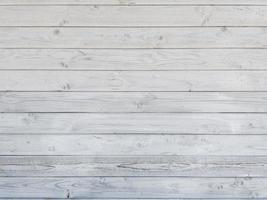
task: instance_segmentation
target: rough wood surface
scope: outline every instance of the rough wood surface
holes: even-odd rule
[[[244,113],[237,114],[233,113],[228,114],[204,113],[148,113],[119,113],[115,114],[109,113],[42,113],[32,113],[28,114],[24,113],[2,113],[0,116],[0,134],[9,134],[11,138],[13,134],[96,134],[107,133],[120,134],[192,134],[237,134],[241,135],[250,134],[254,135],[259,134],[266,135],[267,125],[267,115],[254,113],[250,114]]]
[[[168,198],[168,200],[203,200],[207,198],[176,198],[174,199]],[[22,198],[16,199],[18,198],[3,198],[6,200],[29,200],[29,199]],[[132,199],[126,198],[120,198],[120,200],[146,200],[148,199],[144,199],[140,198],[136,199],[130,198]],[[85,198],[87,199],[83,198],[82,199],[80,198],[76,198],[74,199],[83,200],[98,200],[100,199],[90,198]],[[227,200],[244,200],[244,198],[227,198]],[[36,199],[34,198],[30,198],[30,200],[47,200],[46,198],[40,198]],[[70,198],[53,198],[53,200],[57,200],[68,199]],[[215,198],[209,198],[209,200],[218,200],[218,198],[214,199]],[[158,198],[154,199],[153,198],[149,198],[149,200],[158,200]],[[110,199],[106,198],[103,200],[113,200],[115,199]]]
[[[45,200],[49,199],[126,200],[178,200],[267,199],[267,40],[267,0],[0,0],[0,200]]]
[[[267,44],[267,27],[190,27],[168,28],[136,28],[138,27],[130,28],[88,28],[84,27],[80,28],[64,27],[0,27],[0,48],[83,48],[153,48],[235,48],[266,48]]]
[[[37,198],[39,199],[32,198],[28,199],[22,198],[16,199],[18,198],[3,198],[6,200],[47,200],[47,198]],[[178,198],[172,199],[174,198],[169,198],[166,200],[204,200],[207,198]],[[148,200],[146,199],[140,198],[136,199],[130,198],[131,199],[127,198],[120,198],[120,200]],[[90,198],[76,198],[74,199],[81,200],[98,200],[100,199]],[[244,200],[244,198],[227,198],[227,200]],[[70,199],[66,197],[67,198],[53,198],[53,200],[55,200]],[[207,200],[218,200],[218,198],[214,199],[215,198],[210,198]],[[115,199],[103,198],[105,199],[101,198],[104,200],[113,200]],[[154,199],[155,198],[149,198],[149,200],[158,200],[158,198]],[[256,199],[255,197],[254,199]]]
[[[188,198],[186,197],[195,198],[231,198],[233,195],[237,198],[267,198],[267,193],[266,186],[267,182],[267,178],[193,178],[171,177],[104,177],[100,178],[96,177],[86,178],[41,178],[9,178],[0,178],[0,198],[6,198],[10,197],[17,198],[91,198],[111,198],[115,199],[126,198]],[[24,192],[26,189],[28,192]]]
[[[130,6],[139,5],[151,5],[149,6],[158,5],[196,5],[231,5],[267,5],[266,0],[1,0],[0,5],[56,5],[91,5],[132,5]]]
[[[128,26],[162,26],[166,27],[173,26],[267,26],[267,7],[263,6],[255,6],[251,7],[245,6],[158,6],[154,7],[148,6],[1,6],[0,9],[1,16],[0,21],[0,26]]]
[[[29,176],[34,177],[73,176],[149,176],[163,176],[200,177],[267,177],[267,157],[263,156],[187,156],[104,156],[97,157],[95,156],[45,156],[41,157],[37,156],[0,156],[0,176],[21,177]]]
[[[125,71],[137,70],[207,70],[214,71],[219,70],[267,70],[267,49],[107,49],[24,49],[0,49],[0,70],[78,70],[127,70]]]
[[[143,155],[238,155],[242,156],[249,155],[251,156],[256,155],[265,156],[267,152],[267,145],[266,143],[267,135],[140,135],[124,135],[126,134],[114,135],[109,134],[101,135],[75,135],[0,135],[0,155],[91,155],[95,156],[110,155],[124,155],[122,156],[136,155],[140,156]]]
[[[59,92],[0,92],[0,112],[49,112],[53,113],[60,112],[78,112],[82,113],[86,112],[109,113],[124,113],[133,112],[144,113],[142,112],[151,113],[166,112],[170,113],[203,112],[221,112],[252,112],[250,113],[256,112],[263,113],[267,112],[267,92],[261,92],[252,93],[248,92],[193,92],[115,92]]]
[[[1,71],[0,76],[0,91],[267,91],[267,71],[225,71],[221,72],[207,71],[140,71],[74,71],[64,71],[60,72],[56,71],[33,71],[30,73],[27,71]]]

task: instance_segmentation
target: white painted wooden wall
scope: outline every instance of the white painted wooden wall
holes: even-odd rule
[[[0,199],[107,199],[245,199],[267,199],[267,0],[0,0]]]

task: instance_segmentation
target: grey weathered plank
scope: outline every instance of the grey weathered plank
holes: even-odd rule
[[[51,27],[0,27],[0,48],[265,48],[267,45],[267,27],[191,27],[169,28],[95,28],[89,27],[91,28]]]
[[[30,72],[26,71],[1,71],[0,76],[0,91],[267,91],[267,71],[213,71],[160,71],[114,71],[34,71]]]
[[[15,69],[48,70],[267,70],[267,49],[126,49],[111,49],[107,50],[103,49],[0,49],[0,70]]]
[[[266,156],[267,152],[267,145],[266,143],[267,135],[144,135],[140,134],[134,135],[109,135],[111,134],[102,135],[96,134],[98,135],[11,135],[0,135],[0,155],[94,155],[98,156],[103,155],[136,155],[140,156],[143,155],[238,155],[242,156],[247,155],[253,155]]]
[[[0,21],[0,26],[128,26],[162,26],[166,27],[171,26],[267,26],[267,7],[263,6],[152,6],[154,7],[148,6],[1,6],[0,9],[1,16]]]
[[[79,178],[0,178],[0,197],[3,198],[65,198],[120,198],[234,198],[267,198],[267,193],[266,186],[267,182],[267,178],[202,178],[156,177],[107,177],[99,178],[95,177],[87,178]]]
[[[169,112],[173,113],[182,112],[255,112],[267,112],[267,92],[258,92],[254,93],[248,92],[183,92],[58,92],[0,92],[0,112],[82,112],[97,112],[101,113],[114,112],[112,113],[121,112],[127,113],[128,112]]]
[[[141,176],[175,176],[198,177],[267,177],[267,157],[263,156],[258,156],[248,157],[244,156],[240,157],[236,156],[155,156],[111,156],[107,157],[103,156],[98,157],[84,156],[2,156],[0,159],[0,176],[32,176],[44,177],[59,176]]]
[[[266,0],[1,0],[0,5],[54,5],[52,4],[62,5],[66,4],[71,5],[126,5],[178,5],[189,5],[193,4],[202,5],[218,5],[216,4],[223,5],[267,5]]]
[[[47,198],[37,198],[39,199],[32,198],[28,199],[22,198],[16,199],[18,198],[5,198],[5,200],[47,200]],[[182,198],[176,199],[178,198],[173,199],[169,198],[168,199],[164,198],[164,199],[169,200],[206,200],[206,198]],[[220,198],[220,200],[243,200],[250,199],[250,198]],[[120,198],[120,200],[146,200],[148,199],[144,199],[140,198],[136,199],[130,198],[132,199],[126,198],[127,199],[123,198]],[[80,198],[76,198],[74,199],[83,200],[98,200],[100,199],[89,198],[91,199]],[[67,199],[69,198],[53,198],[53,200]],[[209,200],[218,200],[218,198],[214,199],[209,198]],[[115,199],[111,199],[105,198],[105,200],[113,200]],[[149,200],[160,200],[158,199],[153,199],[149,198]],[[261,200],[263,199],[257,198],[252,198],[255,199]]]
[[[22,198],[16,199],[18,198],[5,198],[5,200],[47,200],[47,198],[37,198],[39,199],[32,198],[28,199]],[[172,199],[168,198],[167,200],[206,200],[206,198],[182,198],[176,199],[178,198]],[[220,200],[245,200],[250,198],[229,198],[223,199],[225,198],[220,198]],[[136,199],[130,198],[132,199],[126,198],[127,199],[123,198],[120,198],[120,200],[146,200],[148,199],[144,199],[140,198]],[[80,198],[76,198],[74,199],[81,200],[98,200],[100,199],[89,198],[91,199]],[[53,198],[53,200],[67,199],[69,198]],[[218,198],[214,199],[209,198],[209,200],[218,200]],[[113,200],[115,199],[111,199],[105,198],[105,200]],[[160,200],[158,199],[153,199],[149,198],[149,200]],[[261,200],[263,199],[257,198],[252,198],[255,199]],[[164,199],[166,199],[165,197]]]
[[[37,114],[2,113],[0,116],[0,134],[51,134],[55,133],[70,134],[87,134],[110,133],[125,133],[129,134],[133,133],[162,134],[267,134],[267,114],[207,114],[196,114],[156,113],[136,113],[123,114],[119,113],[115,114],[101,113],[82,113],[78,114],[70,113],[43,113]]]
[[[262,0],[169,0],[165,1],[159,0],[54,0],[2,0],[0,6],[0,67],[0,112],[13,112],[0,114],[0,199],[17,198],[46,199],[65,198],[109,199],[196,198],[208,199],[249,198],[267,199],[266,175],[267,157],[267,117],[266,113],[121,113],[125,112],[266,112],[267,73],[266,66],[267,28],[258,26],[266,26],[266,1]],[[189,26],[243,26],[241,27],[187,27]],[[17,113],[15,112],[54,112],[52,113]],[[102,28],[81,27],[83,26],[106,26]],[[63,113],[65,112],[97,112],[95,113]],[[40,27],[42,26],[72,26],[70,27]],[[196,93],[187,93],[182,91],[199,91]],[[150,26],[165,26],[158,29]],[[166,50],[153,48],[175,48]],[[218,6],[206,6],[211,3]],[[69,91],[63,93],[56,91]]]

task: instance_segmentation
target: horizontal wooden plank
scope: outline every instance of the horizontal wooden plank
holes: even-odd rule
[[[265,156],[267,152],[267,145],[266,143],[267,135],[144,135],[140,134],[136,135],[109,135],[111,134],[101,135],[96,135],[11,135],[0,135],[0,155],[94,155],[98,156],[103,155],[139,155],[137,156],[145,155],[241,155],[254,155]]]
[[[5,198],[5,200],[47,200],[47,198],[37,198],[39,199],[32,198],[28,199],[22,198],[16,199],[18,198]],[[168,198],[167,200],[205,200],[205,197],[204,199],[202,198],[182,198],[176,199],[178,198],[172,199]],[[231,198],[223,199],[225,198],[220,198],[220,200],[244,200],[244,198]],[[146,200],[148,199],[144,199],[140,198],[136,199],[130,198],[132,199],[126,198],[127,199],[123,198],[120,198],[120,200]],[[80,198],[76,198],[74,199],[81,200],[98,200],[100,199],[89,198],[91,199]],[[53,200],[61,200],[65,198],[63,198],[53,198]],[[103,200],[113,200],[115,199],[110,199],[106,198]],[[217,198],[215,199],[208,198],[210,199],[208,200],[218,200]],[[153,199],[149,198],[149,200],[160,200],[158,199]],[[257,200],[257,199],[258,198],[253,198],[255,199]],[[262,200],[263,199],[258,199],[258,200]],[[1,200],[1,196],[0,198]],[[65,199],[67,199],[66,197]]]
[[[263,48],[267,47],[267,27],[191,27],[169,28],[92,28],[88,28],[54,27],[0,27],[0,48]]]
[[[47,198],[37,198],[39,199],[32,198],[28,199],[22,198],[16,199],[18,198],[5,198],[5,200],[47,200]],[[204,198],[182,198],[176,199],[178,198],[172,199],[168,198],[167,200],[207,200]],[[223,199],[225,198],[220,198],[220,200],[244,200],[244,198],[231,198]],[[132,199],[126,198],[127,199],[123,198],[120,198],[120,200],[146,200],[148,199],[144,199],[140,198],[136,199],[130,198]],[[98,200],[100,199],[89,198],[91,199],[80,198],[76,198],[74,199],[81,200]],[[53,198],[53,200],[60,200],[65,199],[63,198]],[[218,198],[214,199],[209,198],[209,200],[218,200]],[[103,200],[113,200],[115,199],[110,199],[106,198]],[[149,198],[149,200],[160,200],[158,199],[153,199]],[[262,200],[262,199],[257,198],[253,198],[255,199]],[[68,199],[68,198],[64,198],[66,199]],[[1,196],[0,198],[1,200]]]
[[[190,4],[205,5],[234,5],[238,4],[243,5],[267,5],[266,0],[1,0],[0,5],[54,5],[52,4],[63,5],[67,4],[70,5],[133,5],[186,5]]]
[[[132,156],[122,157],[116,156],[106,157],[76,156],[4,156],[0,158],[0,176],[32,176],[44,177],[61,176],[119,176],[176,176],[199,177],[267,177],[267,157],[263,156],[258,156],[248,157],[244,156],[240,157],[236,156],[196,156],[140,156],[142,157]]]
[[[103,49],[0,49],[0,70],[26,69],[37,70],[267,70],[267,49],[122,49],[111,49],[107,50]]]
[[[267,91],[267,71],[193,71],[130,71],[51,71],[1,71],[0,76],[0,91]]]
[[[114,177],[96,178],[91,177],[91,178],[10,178],[0,178],[0,198],[6,198],[10,197],[17,198],[91,198],[172,198],[239,198],[266,198],[267,194],[266,189],[267,179],[259,178],[184,178],[170,177],[166,178],[160,177]]]
[[[194,114],[158,113],[135,113],[123,114],[119,113],[115,114],[105,113],[100,114],[94,113],[82,113],[78,114],[70,113],[34,113],[28,114],[20,113],[0,113],[0,134],[51,134],[55,133],[70,134],[87,134],[110,133],[125,133],[129,134],[133,133],[162,134],[267,134],[267,114],[261,114],[202,114],[198,113]]]
[[[22,198],[16,199],[18,198],[5,198],[5,200],[48,200],[45,198],[37,198],[39,199],[32,198],[28,199]],[[173,199],[169,198],[166,200],[207,200],[204,198],[177,198]],[[220,200],[244,200],[244,198],[220,198]],[[132,199],[126,198],[120,198],[120,200],[146,200],[148,199],[144,199],[140,198],[136,199],[130,198]],[[89,198],[91,199],[80,198],[76,198],[74,199],[81,200],[98,200],[100,199]],[[61,200],[65,198],[63,198],[53,198],[53,200]],[[214,199],[215,198],[209,198],[209,200],[218,200],[218,198]],[[103,198],[105,199],[103,200],[115,200],[113,199]],[[158,199],[153,199],[149,198],[149,200],[160,200]],[[255,199],[262,200],[261,198],[253,198]],[[1,196],[0,198],[1,200]],[[67,199],[66,197],[65,199]]]
[[[181,92],[0,92],[0,112],[78,112],[82,113],[87,112],[95,112],[106,113],[111,112],[115,113],[130,112],[149,112],[147,113],[168,112],[172,113],[187,112],[267,112],[267,92],[257,92],[255,93],[247,92]]]
[[[0,12],[2,17],[0,19],[0,26],[128,26],[195,26],[267,26],[267,6],[183,6],[101,6],[0,6]]]
[[[16,199],[18,198],[5,198],[5,200],[47,200],[47,198],[37,198],[39,199],[32,198],[28,199],[22,198]],[[166,200],[207,200],[204,198],[179,198],[177,199],[178,198],[173,199],[169,198]],[[220,198],[220,200],[244,200],[244,198],[229,198],[223,199],[225,198]],[[120,198],[120,200],[146,200],[148,199],[144,199],[140,198],[136,199],[130,198],[132,199],[126,198]],[[83,199],[79,198],[75,198],[75,199],[80,200],[98,200],[100,199],[89,198],[91,199],[86,198],[88,199],[82,198]],[[60,200],[65,199],[63,198],[53,198],[53,200]],[[209,200],[218,200],[218,198],[214,199],[215,198],[209,198]],[[103,198],[105,199],[103,200],[115,200],[113,199]],[[149,200],[160,200],[157,198],[158,199],[153,199],[149,198]],[[261,200],[263,199],[257,198],[253,198],[255,199]],[[64,198],[66,199],[68,199],[68,198]],[[1,196],[0,198],[1,200]],[[166,199],[165,197],[164,199]]]
[[[28,199],[22,198],[16,199],[18,198],[5,198],[5,200],[48,200],[45,198],[37,198],[39,199],[32,198]],[[178,198],[172,199],[168,198],[167,200],[205,200],[205,197],[204,199],[202,198],[182,198],[176,199]],[[244,198],[231,198],[223,199],[225,198],[220,198],[220,200],[244,200]],[[136,199],[130,198],[132,199],[126,198],[128,199],[122,198],[119,199],[122,200],[146,200],[148,199],[144,199],[140,198]],[[89,198],[91,199],[80,198],[76,198],[74,199],[81,200],[98,200],[100,199]],[[63,198],[53,198],[53,200],[61,200],[65,198]],[[115,199],[110,199],[106,198],[103,200],[113,200]],[[208,198],[210,199],[208,200],[218,200],[217,198],[215,199]],[[149,200],[160,200],[158,199],[153,199],[149,198]],[[259,198],[255,198],[253,199],[257,199]],[[261,199],[260,199],[258,200],[263,200]],[[0,198],[1,200],[1,196]],[[65,199],[67,199],[66,197]]]

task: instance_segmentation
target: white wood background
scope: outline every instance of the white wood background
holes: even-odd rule
[[[11,200],[84,199],[124,200],[165,199],[172,200],[267,199],[267,0],[0,0],[0,199]]]

